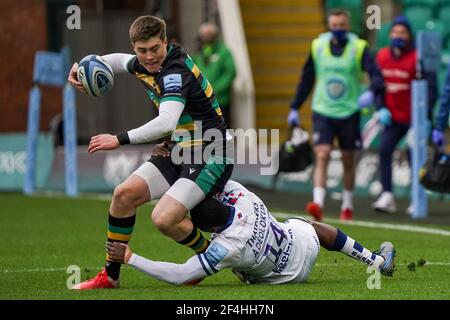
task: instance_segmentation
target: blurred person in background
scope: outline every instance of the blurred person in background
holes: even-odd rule
[[[202,72],[210,82],[214,89],[218,100],[220,104],[223,115],[228,128],[230,129],[232,84],[236,76],[236,70],[232,55],[230,51],[219,37],[219,29],[217,25],[211,22],[207,22],[202,24],[199,28],[198,34],[201,45],[200,51],[194,54],[192,58]]]
[[[416,79],[417,73],[417,54],[409,21],[403,16],[397,16],[392,22],[390,33],[390,46],[383,48],[377,53],[376,60],[383,74],[385,85],[385,105],[377,110],[378,120],[383,127],[381,131],[379,156],[380,160],[380,179],[382,186],[382,193],[372,206],[377,212],[392,213],[397,210],[392,187],[392,159],[393,153],[398,143],[407,133],[410,127],[412,110],[411,91],[412,81]],[[437,94],[436,77],[435,73],[424,73],[424,77],[428,83],[428,118],[431,119],[433,107],[436,101]],[[411,205],[407,211],[412,212]]]
[[[446,77],[441,98],[440,105],[435,118],[434,127],[432,134],[432,140],[434,144],[441,148],[445,145],[445,140],[444,133],[446,128],[448,128],[449,124],[450,100],[450,64],[448,65]]]
[[[354,34],[350,33],[349,13],[345,10],[337,9],[330,12],[328,19],[329,32],[322,34],[312,42],[310,55],[303,68],[302,76],[288,116],[288,125],[297,126],[301,123],[297,111],[307,99],[315,84],[314,96],[312,101],[313,121],[313,138],[315,158],[315,164],[313,176],[313,201],[307,204],[306,209],[316,220],[321,221],[323,217],[323,210],[326,191],[327,169],[335,137],[337,137],[342,154],[342,161],[344,170],[343,179],[343,199],[340,216],[340,220],[351,220],[353,216],[353,194],[355,175],[355,151],[361,148],[360,119],[360,105],[374,99],[377,106],[382,106],[384,90],[383,78],[369,50],[367,41],[360,39]],[[361,95],[361,86],[363,71],[368,73],[371,83],[370,89]]]

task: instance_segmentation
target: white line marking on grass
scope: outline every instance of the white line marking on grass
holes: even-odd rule
[[[393,230],[399,230],[403,231],[421,233],[442,235],[445,236],[450,236],[450,231],[425,227],[421,227],[408,225],[398,224],[381,223],[366,221],[347,221],[343,222],[337,219],[327,218],[326,217],[325,221],[333,224],[343,224],[359,226],[371,228],[377,228]],[[10,269],[0,270],[0,273],[16,273],[39,272],[55,272],[66,271],[68,268],[61,268],[51,267],[49,268],[19,269]],[[286,219],[296,217],[296,215],[292,214],[285,213],[279,212],[274,212],[273,215],[278,218],[282,218]],[[450,262],[429,262],[427,261],[425,265],[430,266],[436,265],[437,266],[450,266]],[[341,266],[344,264],[315,264],[318,266]],[[101,267],[86,267],[87,269],[94,270],[101,269]],[[399,265],[404,265],[402,264],[396,264]]]
[[[60,272],[62,271],[66,272],[67,268],[58,267],[51,267],[49,268],[44,268],[22,269],[10,269],[0,270],[0,273],[21,273],[42,272]],[[352,263],[316,263],[315,266],[320,267],[346,267],[360,265],[355,261]],[[450,266],[450,262],[431,262],[427,261],[423,266]],[[87,268],[95,272],[103,267],[96,267],[94,268]],[[396,263],[395,266],[406,266],[409,264],[401,263]]]
[[[450,266],[450,263],[446,262],[428,262],[428,260],[425,264],[425,266],[429,265],[444,266]]]
[[[94,200],[111,201],[111,199],[113,195],[112,193],[81,193],[79,196],[78,201],[79,199],[88,200]],[[38,197],[52,198],[59,199],[72,199],[67,196],[64,192],[60,191],[38,191],[33,194],[33,196]]]
[[[342,266],[347,267],[352,266],[359,265],[356,260],[354,263],[338,263],[340,262],[334,263],[323,263],[325,264],[319,263],[317,263],[313,266],[324,267],[340,267]],[[422,266],[450,266],[450,262],[428,262],[428,261]],[[410,264],[406,263],[395,263],[396,266],[407,266]]]
[[[1,270],[2,273],[17,273],[36,272],[47,272],[64,271],[68,269],[66,268],[36,268],[32,269],[9,269]]]
[[[38,272],[54,272],[67,271],[67,267],[50,267],[48,268],[43,268],[23,269],[10,269],[0,270],[0,273],[19,273]],[[102,268],[100,267],[87,267],[82,269],[96,270],[100,270]]]
[[[450,231],[439,229],[399,224],[382,223],[367,221],[341,221],[337,219],[330,218],[326,218],[324,222],[335,224],[341,224],[359,226],[371,228],[377,228],[393,230],[399,230],[403,231],[420,233],[433,234],[445,236],[450,236]],[[279,212],[274,212],[273,215],[278,218],[282,218],[286,219],[296,217],[296,215]],[[310,219],[306,217],[304,218]]]
[[[114,194],[110,193],[81,193],[78,198],[75,199],[79,200],[97,200],[110,202]],[[73,199],[75,198],[69,198],[64,192],[58,191],[38,191],[32,196],[39,197],[47,198],[62,199]],[[158,201],[159,200],[153,200],[147,203],[145,204],[148,204],[155,205]]]

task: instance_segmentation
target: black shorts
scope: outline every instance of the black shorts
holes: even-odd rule
[[[362,145],[361,141],[360,124],[360,113],[358,112],[346,118],[337,119],[325,116],[317,113],[313,113],[313,141],[314,145],[326,144],[333,145],[334,139],[336,136],[338,139],[339,145],[342,150],[353,150],[360,149]]]
[[[212,156],[209,158],[207,162],[200,164],[174,164],[170,157],[153,156],[147,161],[154,165],[161,173],[169,185],[172,186],[178,179],[185,178],[191,180],[201,189],[206,197],[214,194],[218,192],[222,192],[227,182],[230,178],[234,167],[233,163],[225,158]]]

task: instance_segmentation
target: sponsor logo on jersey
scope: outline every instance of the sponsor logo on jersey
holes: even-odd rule
[[[182,85],[182,81],[181,74],[172,74],[165,76],[163,79],[165,91],[177,91],[181,89]]]
[[[347,91],[347,86],[345,82],[340,79],[336,78],[329,80],[326,85],[327,93],[328,97],[332,99],[333,100],[337,100],[343,97]]]
[[[229,251],[229,250],[220,244],[216,242],[212,242],[210,246],[206,252],[205,255],[206,260],[214,266],[214,267],[221,261],[225,258]]]
[[[225,204],[233,206],[235,205],[240,197],[244,197],[244,193],[240,192],[237,194],[236,194],[231,191],[226,193],[222,196],[222,202]]]

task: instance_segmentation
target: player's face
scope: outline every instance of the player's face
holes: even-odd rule
[[[144,41],[143,40],[135,41],[133,44],[133,49],[136,54],[139,61],[144,68],[151,73],[156,73],[160,71],[161,66],[165,59],[167,55],[167,39],[163,40],[160,39],[159,36],[156,36]]]
[[[350,29],[350,24],[348,18],[344,15],[330,15],[328,19],[328,24],[329,30],[344,30],[349,31]]]
[[[405,26],[398,24],[399,25],[394,25],[392,29],[391,28],[390,37],[391,39],[398,38],[405,40],[407,42],[409,42],[411,37],[410,38],[410,34],[408,30]]]

